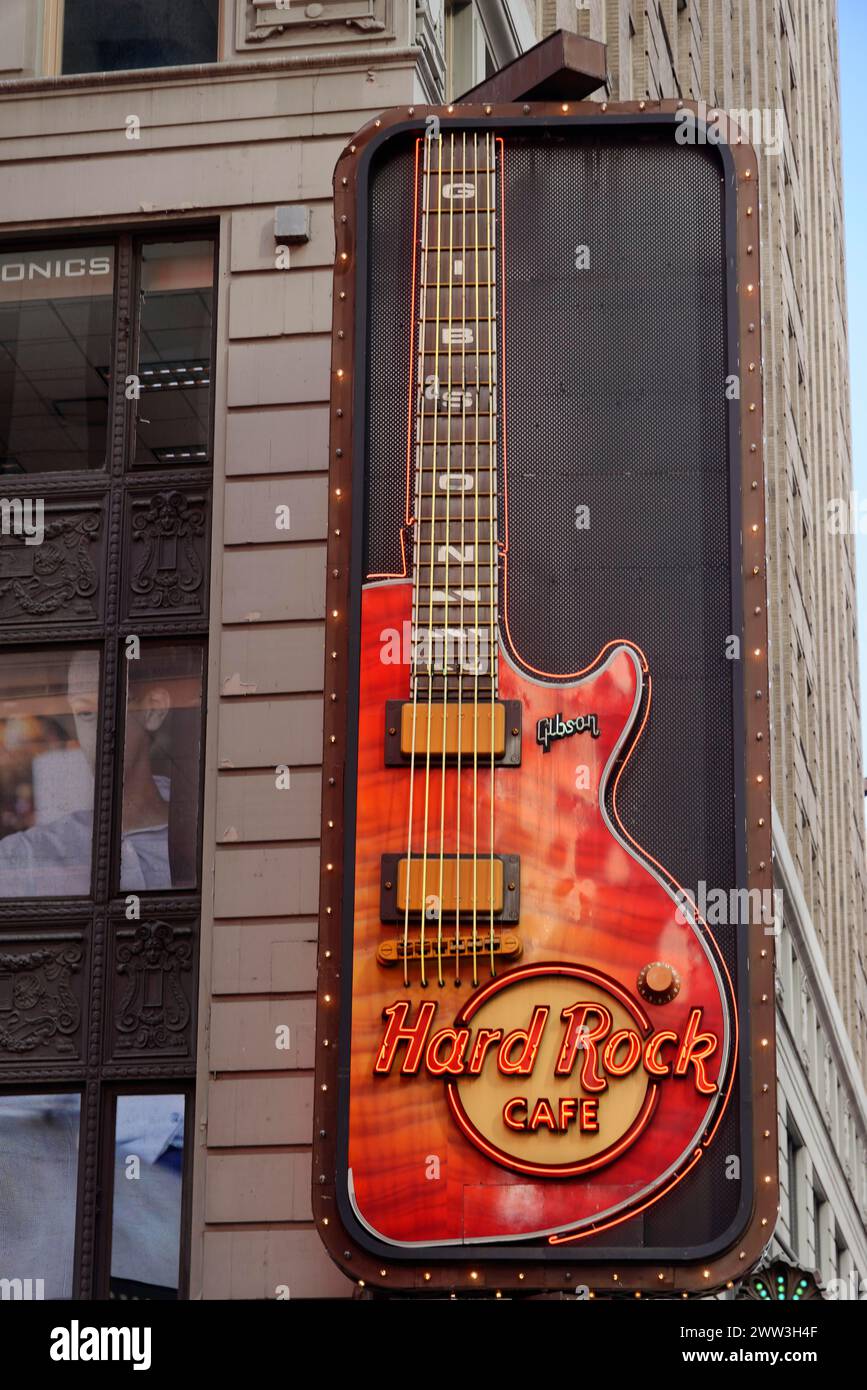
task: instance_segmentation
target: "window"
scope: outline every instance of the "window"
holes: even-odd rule
[[[105,0],[62,0],[62,72],[66,74],[100,72],[215,62],[218,56],[219,0],[148,0],[147,4],[107,4]]]
[[[113,246],[48,244],[41,247],[19,247],[0,253],[0,475],[76,469],[102,469],[105,465],[115,272]]]
[[[786,1138],[787,1156],[788,1196],[788,1217],[790,1246],[797,1259],[799,1243],[799,1203],[800,1197],[798,1181],[798,1152],[802,1146],[789,1127]]]
[[[176,1298],[185,1296],[190,1133],[194,1086],[204,678],[208,624],[215,240],[207,228],[0,246],[0,445],[8,467],[0,485],[0,792],[0,1278],[44,1280],[45,1298]]]
[[[447,100],[454,100],[497,71],[497,64],[487,37],[479,10],[474,0],[447,0],[445,16],[445,48]]]
[[[114,1096],[113,1142],[114,1146],[111,1211],[110,1292],[113,1297],[168,1300],[178,1297],[182,1227],[183,1164],[187,1097],[184,1093],[134,1091]]]
[[[121,893],[196,888],[200,734],[202,695],[202,648],[174,643],[143,643],[139,654],[126,661],[126,684],[120,853],[118,858],[119,888]]]
[[[2,1248],[0,1278],[30,1283],[30,1298],[63,1299],[72,1298],[79,1159],[80,1097],[79,1093],[0,1094],[0,1213]]]
[[[135,463],[176,465],[207,460],[210,456],[209,428],[210,412],[210,348],[213,320],[213,247],[209,241],[149,242],[142,246],[139,293],[139,351],[136,369],[140,387]]]
[[[4,653],[0,673],[0,898],[73,897],[89,895],[91,886],[94,788],[100,696],[100,651],[92,647]]]
[[[828,1254],[826,1232],[824,1222],[824,1209],[826,1205],[824,1197],[816,1185],[814,1180],[813,1194],[814,1266],[823,1274]]]
[[[115,299],[116,248],[112,245],[47,244],[0,249],[0,475],[105,469],[107,461],[116,310]],[[145,242],[137,248],[138,290],[137,354],[129,365],[136,382],[128,388],[136,406],[135,463],[171,466],[209,461],[211,400],[210,347],[213,328],[213,243],[198,236]]]

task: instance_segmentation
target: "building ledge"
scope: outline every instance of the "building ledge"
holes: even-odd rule
[[[166,67],[120,70],[111,72],[32,77],[0,80],[0,97],[25,97],[34,94],[63,94],[100,91],[113,88],[151,87],[159,84],[207,82],[212,83],[238,77],[309,73],[360,68],[364,69],[401,66],[418,67],[423,55],[420,48],[414,47],[388,48],[288,55]]]

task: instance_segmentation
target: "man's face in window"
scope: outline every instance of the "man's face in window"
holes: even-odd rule
[[[76,652],[70,663],[67,678],[67,696],[74,719],[76,734],[83,753],[91,769],[95,767],[99,700],[99,657],[96,651]]]
[[[152,739],[163,723],[171,707],[171,697],[167,688],[156,681],[137,681],[134,672],[130,672],[125,728],[124,761],[125,776],[129,776],[137,766],[145,760],[149,762]]]
[[[148,759],[152,737],[162,724],[170,707],[169,691],[157,682],[136,682],[131,678],[126,717],[124,763],[126,770],[134,768],[144,759]],[[99,701],[99,658],[96,652],[75,653],[70,663],[67,680],[67,695],[74,719],[78,741],[90,768],[95,767]]]

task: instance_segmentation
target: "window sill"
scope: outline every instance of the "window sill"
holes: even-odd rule
[[[41,92],[63,92],[118,87],[151,86],[158,83],[204,82],[253,74],[314,71],[320,68],[362,68],[417,65],[422,52],[416,47],[356,51],[310,53],[274,56],[270,58],[256,57],[202,64],[123,70],[98,73],[32,77],[0,80],[0,96],[15,96]]]

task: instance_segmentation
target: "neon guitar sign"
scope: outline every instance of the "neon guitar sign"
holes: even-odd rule
[[[356,600],[357,720],[349,732],[354,755],[347,767],[343,960],[342,1215],[376,1250],[407,1259],[418,1248],[441,1253],[525,1246],[578,1249],[667,1199],[714,1145],[739,1075],[739,1006],[727,956],[675,878],[632,836],[618,809],[618,788],[651,720],[652,671],[639,645],[614,631],[589,664],[567,673],[542,670],[521,647],[510,622],[510,476],[521,464],[510,439],[506,336],[510,300],[505,255],[507,134],[456,120],[433,137],[417,136],[404,194],[413,214],[405,479],[401,509],[391,516],[401,563],[393,569],[364,568]],[[387,635],[409,632],[406,663],[383,657]],[[323,878],[325,931],[331,914],[329,862]]]

